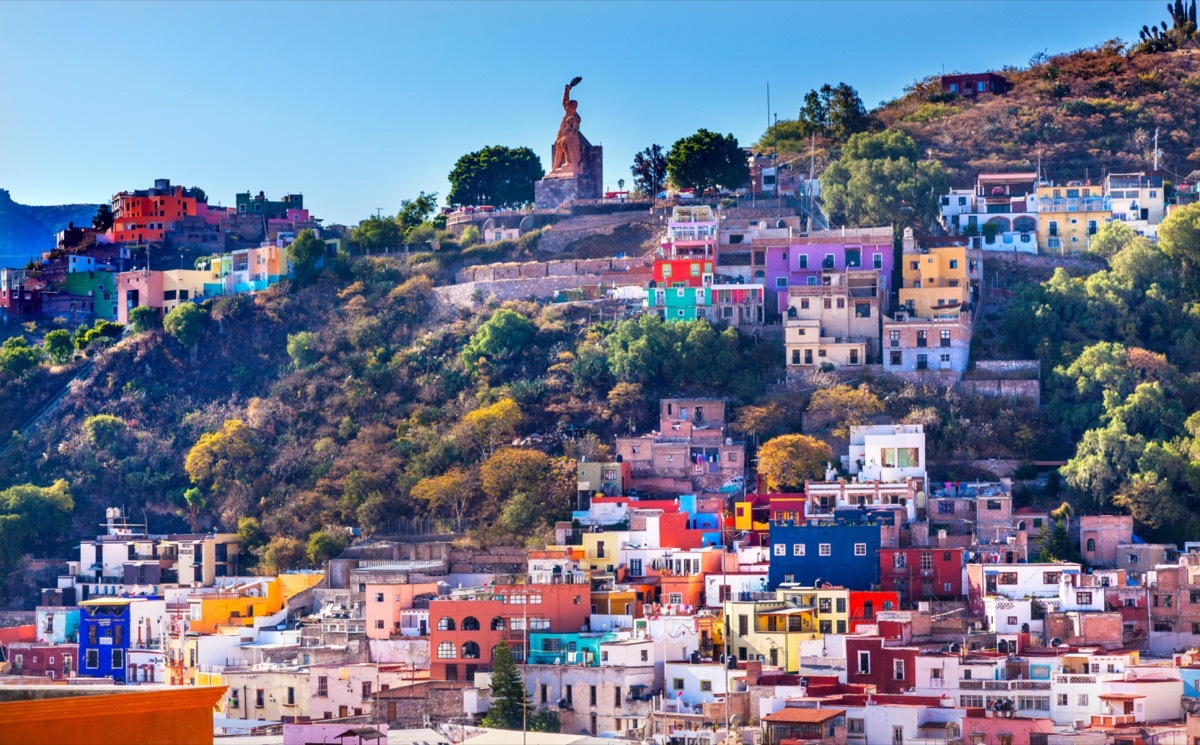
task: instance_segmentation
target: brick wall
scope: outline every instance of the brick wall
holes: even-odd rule
[[[1001,379],[997,380],[979,379],[966,379],[956,385],[956,389],[960,394],[968,396],[985,396],[1009,398],[1018,401],[1027,401],[1036,406],[1040,406],[1040,383],[1036,380],[1023,380]]]

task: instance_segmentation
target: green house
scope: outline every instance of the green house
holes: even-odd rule
[[[115,284],[115,274],[110,271],[85,271],[69,272],[66,276],[65,288],[68,294],[72,295],[91,296],[93,300],[93,312],[97,318],[113,321],[117,318],[117,300]]]

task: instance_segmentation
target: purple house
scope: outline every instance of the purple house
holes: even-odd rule
[[[893,228],[887,227],[813,232],[786,238],[756,239],[753,244],[754,253],[762,252],[764,256],[755,258],[756,272],[754,281],[764,283],[768,296],[768,306],[780,313],[786,313],[788,298],[787,287],[801,285],[815,285],[819,283],[822,272],[861,269],[879,271],[881,298],[889,298],[894,261]],[[775,295],[773,304],[769,295]]]

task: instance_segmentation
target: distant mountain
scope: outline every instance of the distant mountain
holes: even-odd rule
[[[99,205],[93,204],[80,204],[45,206],[28,206],[15,203],[6,189],[0,189],[0,267],[21,266],[27,263],[30,258],[54,247],[54,234],[73,222],[78,226],[90,225]]]

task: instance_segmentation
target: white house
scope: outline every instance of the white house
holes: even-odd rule
[[[677,705],[681,704],[685,711],[690,708],[694,710],[702,704],[722,700],[726,693],[731,690],[737,692],[746,690],[744,670],[732,670],[720,663],[667,662],[664,668],[664,681],[665,697],[668,709],[680,710]]]
[[[847,467],[850,473],[859,475],[859,481],[875,481],[894,482],[912,478],[925,479],[925,437],[922,424],[891,424],[858,426],[851,427]]]

